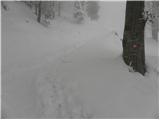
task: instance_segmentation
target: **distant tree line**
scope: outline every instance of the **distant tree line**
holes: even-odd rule
[[[37,21],[40,23],[42,19],[46,20],[50,19],[54,19],[55,15],[55,8],[57,8],[58,16],[61,16],[61,10],[63,6],[62,5],[62,4],[66,4],[62,1],[25,1],[26,4],[33,9],[34,9],[35,13],[37,17]],[[74,2],[73,6],[74,10],[73,12],[73,16],[77,22],[77,23],[81,23],[87,18],[91,18],[89,19],[94,20],[98,19],[99,15],[98,17],[99,6],[97,1],[72,1]]]

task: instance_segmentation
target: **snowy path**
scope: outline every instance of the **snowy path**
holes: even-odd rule
[[[120,49],[121,42],[111,34],[108,36],[106,35],[102,37],[96,38],[70,54],[62,58],[54,64],[47,68],[46,73],[39,77],[39,83],[41,83],[40,92],[44,94],[40,97],[42,97],[45,108],[44,113],[47,118],[130,118],[152,118],[156,117],[157,113],[157,100],[157,95],[155,94],[158,89],[155,85],[157,78],[149,77],[144,77],[137,73],[129,73],[127,68],[120,57],[121,53],[121,47]]]
[[[99,28],[96,26],[81,26],[72,24],[67,22],[62,19],[55,20],[50,28],[46,28],[40,24],[36,22],[36,17],[30,9],[25,5],[21,2],[8,2],[9,11],[4,11],[2,8],[2,45],[2,85],[3,83],[2,90],[2,103],[3,101],[2,108],[3,118],[40,118],[42,113],[41,103],[38,96],[37,91],[36,85],[37,85],[36,81],[39,74],[45,74],[45,70],[42,70],[44,66],[51,64],[62,56],[69,53],[75,49],[82,45],[93,37],[98,35],[95,28]],[[92,31],[89,33],[85,31]]]
[[[37,90],[40,90],[38,89],[49,88],[44,84],[47,83],[47,79],[45,77],[45,83],[41,86],[37,85],[37,76],[39,77],[42,75],[46,74],[46,70],[48,73],[48,67],[49,69],[52,64],[57,64],[57,62],[61,61],[61,58],[78,48],[84,45],[87,41],[77,41],[77,42],[70,44],[72,45],[67,45],[58,51],[54,54],[47,56],[42,56],[46,59],[45,61],[35,62],[37,64],[33,64],[35,60],[40,59],[35,57],[34,60],[32,57],[32,61],[27,61],[25,66],[25,62],[17,64],[15,65],[20,65],[20,67],[18,67],[14,66],[9,69],[5,68],[3,68],[3,73],[2,75],[4,80],[8,80],[6,81],[2,81],[2,84],[8,88],[3,88],[4,92],[8,93],[7,96],[2,97],[6,100],[2,103],[8,103],[3,105],[6,107],[7,105],[6,111],[8,113],[3,113],[4,117],[13,118],[11,117],[18,118],[39,118],[43,117],[43,105],[41,105],[41,98],[39,98],[39,94],[38,95],[37,92],[42,92]],[[41,94],[40,95],[44,93],[39,93]]]

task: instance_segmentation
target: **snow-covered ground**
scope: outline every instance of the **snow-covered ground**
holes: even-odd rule
[[[133,73],[129,72],[128,68],[123,62],[121,57],[122,51],[122,44],[118,37],[114,35],[114,31],[118,32],[120,39],[123,34],[125,7],[125,2],[100,2],[101,7],[100,12],[100,19],[96,22],[90,22],[83,25],[78,25],[67,21],[62,18],[56,18],[49,27],[45,27],[36,22],[36,18],[30,9],[21,2],[8,2],[9,11],[2,10],[2,116],[8,118],[158,118],[158,78],[159,74],[158,63],[158,43],[146,36],[146,60],[148,71],[145,77],[137,73]],[[150,31],[146,31],[147,35]]]

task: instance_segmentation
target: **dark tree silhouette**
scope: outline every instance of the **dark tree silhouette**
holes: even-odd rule
[[[40,24],[41,18],[41,6],[42,2],[40,1],[39,0],[38,7],[38,13],[37,20]]]
[[[125,26],[123,38],[123,56],[124,62],[128,65],[130,65],[135,71],[139,72],[143,75],[144,75],[146,71],[145,62],[144,37],[144,29],[146,21],[143,14],[144,12],[144,1],[127,1],[126,6],[126,7]]]
[[[58,16],[61,16],[61,1],[58,1]]]

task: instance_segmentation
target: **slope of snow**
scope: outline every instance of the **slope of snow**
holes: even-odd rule
[[[44,81],[42,85],[44,89],[43,90],[48,94],[43,94],[44,101],[46,101],[46,109],[45,114],[47,118],[156,118],[158,114],[157,112],[158,98],[158,75],[153,72],[148,74],[144,77],[137,73],[130,73],[128,69],[122,60],[121,56],[122,49],[116,47],[120,45],[118,39],[111,34],[109,35],[105,35],[102,37],[96,38],[70,54],[62,58],[53,65],[56,70],[50,67],[49,68],[47,73],[40,78],[40,80],[48,80],[48,85],[46,82],[44,87]],[[115,43],[111,45],[111,40]]]
[[[122,44],[118,37],[113,32],[117,32],[121,38],[123,34],[125,2],[101,2],[100,17],[99,21],[87,23],[83,25],[77,25],[60,18],[56,18],[47,28],[36,22],[36,18],[30,9],[21,2],[7,2],[10,9],[9,11],[2,10],[2,114],[4,118],[156,118],[158,114],[158,70],[158,55],[154,53],[156,52],[158,47],[156,43],[150,41],[146,42],[147,50],[146,52],[147,64],[149,71],[144,77],[137,73],[130,73],[127,66],[123,62],[121,57],[122,51]],[[154,51],[150,51],[152,47],[155,47]]]

